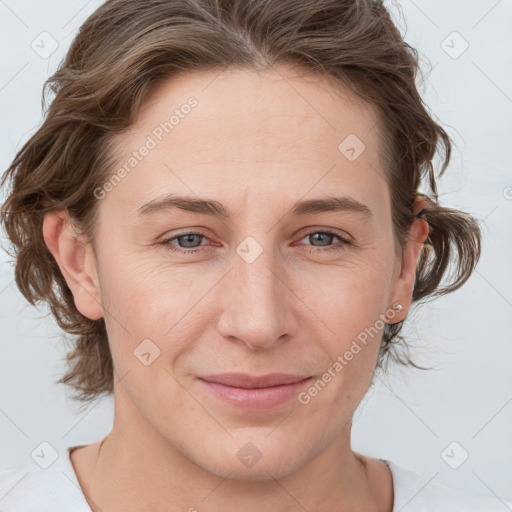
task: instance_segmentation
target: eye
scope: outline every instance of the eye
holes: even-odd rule
[[[208,238],[204,233],[191,231],[179,234],[169,238],[165,239],[160,242],[166,249],[183,254],[189,254],[203,251],[201,241]],[[312,231],[303,236],[302,240],[308,238],[312,241],[319,242],[319,246],[312,246],[311,252],[324,252],[328,250],[344,250],[346,245],[350,245],[352,243],[339,233],[328,229]],[[341,243],[337,245],[332,245],[333,238],[338,238]],[[178,240],[178,246],[173,242]],[[313,235],[320,235],[320,237],[317,236],[313,238]]]
[[[199,243],[199,246],[194,245],[201,239],[207,238],[205,234],[197,232],[185,232],[166,239],[160,242],[166,249],[182,253],[188,254],[197,252],[202,250],[200,247],[201,243]],[[174,240],[178,240],[178,246],[172,243]],[[184,250],[180,249],[181,246]]]
[[[336,231],[327,229],[321,230],[311,231],[304,236],[301,240],[303,240],[307,238],[311,241],[319,242],[321,244],[317,246],[313,246],[313,249],[310,249],[311,252],[323,252],[327,250],[341,250],[345,249],[345,246],[351,244],[349,240]],[[331,245],[334,238],[338,238],[341,242],[341,244],[335,245]],[[319,236],[313,236],[315,235],[321,235]]]

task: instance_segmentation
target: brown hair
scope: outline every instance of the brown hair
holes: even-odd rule
[[[81,314],[53,256],[45,245],[41,228],[46,211],[67,209],[72,221],[94,247],[97,207],[94,190],[105,182],[114,163],[109,141],[132,124],[143,99],[161,81],[182,72],[222,68],[232,66],[261,70],[284,62],[314,73],[320,73],[377,107],[381,120],[396,246],[402,248],[413,217],[413,203],[420,194],[429,204],[423,213],[431,229],[419,259],[412,301],[426,300],[456,290],[469,278],[479,258],[481,233],[477,221],[468,214],[439,205],[433,163],[434,155],[442,149],[441,176],[450,161],[451,141],[444,129],[432,119],[417,90],[415,81],[419,68],[417,51],[403,40],[382,0],[108,0],[84,22],[57,72],[48,79],[43,90],[44,123],[20,149],[2,178],[2,187],[9,178],[12,188],[3,208],[1,220],[16,251],[15,282],[28,302],[46,301],[62,330],[74,335],[73,348],[67,355],[68,371],[58,382],[71,384],[78,400],[87,401],[113,390],[113,370],[104,319],[90,320]],[[398,348],[409,349],[400,333],[403,322],[385,325],[377,366],[382,368],[390,357],[402,364],[421,368],[408,358],[403,360]],[[424,178],[432,193],[421,195],[418,188]],[[450,262],[454,266],[448,282],[440,285]],[[55,94],[49,108],[45,108],[49,93]]]

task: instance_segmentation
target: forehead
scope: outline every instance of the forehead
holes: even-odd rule
[[[282,200],[287,195],[295,199],[308,193],[339,195],[344,192],[357,196],[363,202],[372,200],[367,196],[387,194],[382,161],[379,117],[375,108],[362,100],[349,90],[318,75],[300,75],[286,65],[262,72],[235,68],[181,74],[161,82],[143,102],[136,121],[128,131],[116,137],[114,143],[119,166],[127,162],[131,154],[151,140],[151,148],[111,195],[123,195],[133,210],[150,196],[155,197],[166,191],[206,197],[224,191],[227,197],[233,189],[244,190],[244,197],[252,196],[259,201]]]
[[[239,135],[231,142],[247,137],[264,139],[269,137],[292,140],[300,135],[302,141],[297,146],[303,147],[304,142],[319,143],[325,141],[327,148],[332,151],[331,142],[350,134],[349,130],[358,131],[358,136],[370,144],[376,140],[379,117],[376,107],[364,101],[345,86],[319,75],[300,73],[285,64],[269,70],[259,71],[240,68],[183,73],[162,82],[147,96],[140,109],[138,118],[132,127],[132,133],[139,131],[147,132],[163,121],[168,120],[172,113],[184,106],[189,98],[193,97],[198,104],[190,114],[188,123],[183,123],[179,130],[173,130],[173,137],[176,141],[194,143],[190,138],[180,138],[180,132],[186,131],[186,125],[196,121],[207,124],[203,130],[195,124],[192,129],[208,136],[201,142],[209,143],[233,134]],[[212,131],[211,123],[215,123],[216,129]],[[283,124],[288,128],[282,133]]]

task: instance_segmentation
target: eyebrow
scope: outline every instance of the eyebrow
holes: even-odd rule
[[[162,211],[178,208],[190,212],[228,218],[232,217],[231,211],[220,202],[213,200],[200,199],[192,197],[181,196],[174,194],[167,194],[165,196],[152,200],[138,208],[138,216],[144,216],[153,212]],[[292,205],[290,214],[296,216],[326,212],[340,211],[357,213],[369,218],[373,216],[372,212],[368,206],[351,197],[346,196],[338,197],[330,196],[326,198],[320,198],[305,200],[299,200]]]

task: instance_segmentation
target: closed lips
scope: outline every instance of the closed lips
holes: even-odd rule
[[[292,384],[302,381],[311,377],[309,376],[284,374],[269,374],[262,376],[253,376],[246,374],[219,374],[217,375],[208,375],[199,378],[208,382],[222,384],[227,386],[250,389],[255,389],[279,386],[283,385]]]

